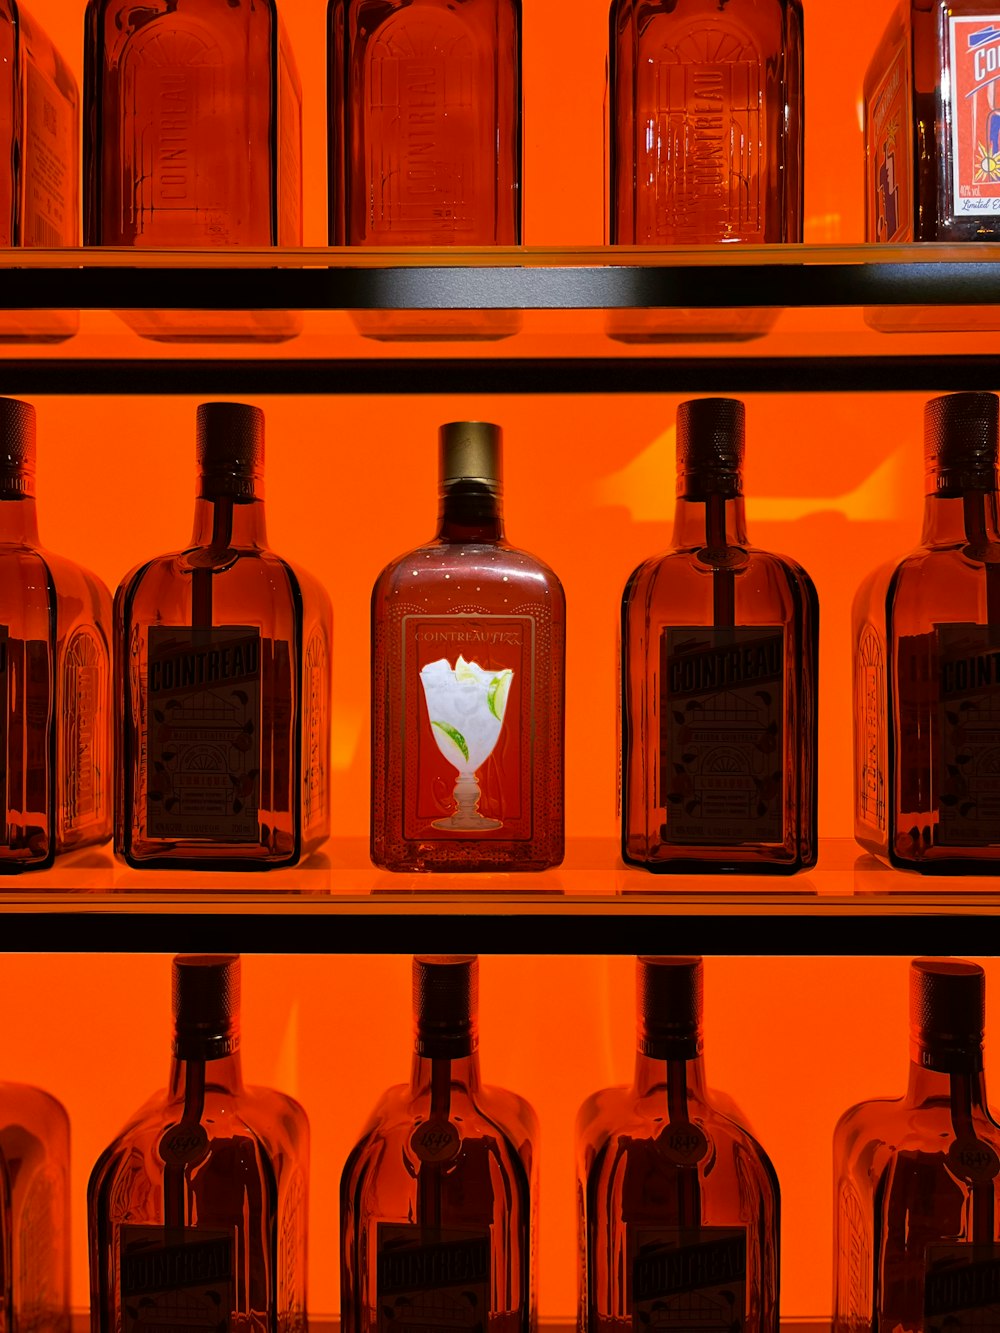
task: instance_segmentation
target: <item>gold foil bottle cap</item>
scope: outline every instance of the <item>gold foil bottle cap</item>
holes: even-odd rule
[[[706,398],[683,402],[678,406],[676,428],[677,495],[697,500],[709,493],[737,496],[742,494],[742,471],[745,447],[745,407],[742,401],[728,398]]]
[[[498,493],[502,488],[502,430],[497,424],[483,422],[460,421],[443,424],[439,429],[440,471],[441,487],[446,488],[460,481],[477,482]]]
[[[239,1041],[239,1018],[241,991],[240,955],[178,955],[173,959],[172,978],[172,1004],[174,1024],[174,1052],[179,1058],[198,1059],[217,1059],[237,1049]]]
[[[412,965],[412,988],[417,1054],[433,1058],[457,1058],[475,1051],[478,1039],[477,1028],[479,967],[477,956],[415,956]]]
[[[1000,397],[990,392],[964,392],[937,397],[926,402],[924,412],[924,451],[928,493],[954,497],[966,490],[991,490],[995,488],[998,456],[998,425]]]
[[[644,1054],[657,1059],[691,1059],[700,1054],[702,1047],[703,993],[703,963],[700,957],[639,956],[637,960],[636,982],[639,1050]]]
[[[203,481],[202,493],[208,495],[230,494],[235,498],[254,498],[263,474],[264,460],[264,412],[257,407],[238,403],[212,402],[199,405],[197,412],[197,465]]]
[[[36,412],[31,404],[12,398],[0,398],[0,495],[12,498],[33,495],[36,458]]]

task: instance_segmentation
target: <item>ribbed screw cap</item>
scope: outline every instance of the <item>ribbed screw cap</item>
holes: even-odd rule
[[[703,963],[701,957],[675,957],[641,956],[637,960],[636,984],[639,1047],[643,1053],[658,1058],[693,1058],[701,1049],[703,1014]]]
[[[13,398],[0,398],[0,468],[6,470],[34,472],[36,459],[36,412],[32,404]]]
[[[419,1054],[456,1058],[476,1048],[477,1030],[479,966],[477,956],[417,956],[413,958],[412,973],[413,1008],[416,1030],[416,1048]]]
[[[241,991],[240,955],[178,955],[173,959],[172,980],[172,1003],[175,1034],[175,1052],[180,1055],[202,1054],[203,1058],[216,1058],[237,1047]]]
[[[683,402],[678,406],[676,427],[677,494],[695,500],[711,493],[736,496],[742,493],[741,475],[745,449],[745,407],[742,401],[728,398],[706,398]]]
[[[996,394],[985,392],[964,392],[941,396],[927,401],[924,411],[924,450],[929,492],[946,493],[970,489],[993,488],[998,456],[998,427],[1000,400]]]
[[[498,491],[502,484],[502,431],[500,426],[489,422],[459,421],[442,424],[439,429],[440,478],[442,486],[449,486],[458,481],[478,481]]]
[[[909,996],[910,1022],[914,1037],[923,1045],[947,1050],[967,1048],[981,1044],[985,1025],[985,972],[980,965],[966,961],[947,958],[918,958],[911,963]]]
[[[197,411],[197,459],[199,468],[205,474],[228,473],[250,475],[262,472],[264,464],[264,413],[260,408],[245,404],[221,402],[199,404]]]

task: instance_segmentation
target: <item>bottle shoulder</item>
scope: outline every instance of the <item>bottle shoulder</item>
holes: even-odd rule
[[[406,552],[390,561],[379,574],[375,586],[376,595],[402,587],[414,592],[428,579],[435,582],[459,575],[474,577],[477,582],[487,584],[511,583],[524,587],[545,587],[562,595],[562,585],[554,571],[543,560],[529,552],[505,542],[445,542],[435,540]]]

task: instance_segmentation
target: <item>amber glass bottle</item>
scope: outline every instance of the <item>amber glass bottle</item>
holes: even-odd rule
[[[801,0],[611,0],[608,68],[609,238],[611,244],[668,247],[740,243],[800,242],[803,224],[803,36]],[[668,310],[615,312],[608,331],[621,338],[720,336],[751,337],[766,331],[777,316],[770,310]]]
[[[441,494],[437,535],[431,542],[391,562],[379,576],[372,597],[373,691],[372,860],[389,870],[539,870],[560,863],[564,848],[564,716],[565,604],[561,583],[545,564],[505,541],[501,505],[501,431],[490,423],[456,422],[440,427]]]
[[[627,582],[622,605],[622,843],[625,862],[654,870],[792,873],[816,861],[818,605],[811,579],[796,562],[749,545],[743,503],[744,406],[736,399],[704,399],[681,403],[677,417],[677,497],[672,550],[643,562]]]
[[[327,592],[310,576],[279,557],[268,548],[263,503],[264,417],[260,409],[232,402],[201,404],[197,418],[198,485],[192,541],[186,549],[143,562],[122,581],[115,598],[115,646],[118,696],[116,742],[119,790],[114,848],[131,866],[255,870],[291,865],[322,842],[329,832],[329,717],[331,610]]]
[[[627,1333],[644,1329],[729,1329],[747,1333],[779,1333],[779,1187],[770,1159],[749,1132],[716,1105],[706,1089],[702,1050],[703,966],[700,958],[643,957],[637,960],[638,1041],[633,1085],[595,1092],[581,1107],[577,1121],[577,1156],[580,1245],[578,1333]]]
[[[903,1098],[864,1101],[848,1110],[837,1123],[834,1142],[834,1328],[837,1333],[942,1333],[946,1330],[997,1328],[1000,1315],[997,1278],[1000,1273],[1000,1192],[1000,1129],[988,1109],[983,1070],[985,978],[980,966],[952,959],[917,959],[910,969],[910,1062],[908,1088]]]
[[[157,0],[139,7],[128,0],[89,0],[86,13],[84,88],[86,120],[84,146],[85,244],[90,245],[178,248],[301,246],[301,90],[295,63],[274,0]],[[280,338],[294,335],[299,325],[285,312],[135,312],[128,312],[129,323],[145,336],[187,339],[213,337]]]
[[[240,963],[238,957],[179,956],[173,962],[173,1055],[168,1088],[148,1099],[94,1164],[88,1189],[92,1332],[137,1333],[152,1326],[214,1329],[217,1333],[306,1333],[306,1236],[309,1128],[304,1109],[290,1097],[270,1089],[243,1086],[239,1050]]]
[[[926,496],[921,544],[911,553],[874,571],[857,590],[853,609],[855,744],[855,836],[866,849],[895,866],[931,873],[987,872],[1000,868],[1000,796],[994,779],[995,731],[993,709],[1000,706],[1000,519],[998,511],[998,397],[990,393],[960,393],[930,400],[925,407]]]
[[[112,617],[110,593],[94,574],[40,546],[35,497],[35,409],[15,399],[0,399],[0,785],[4,814],[0,829],[0,874],[48,867],[56,854],[107,840],[111,835],[112,799],[110,784],[111,720],[110,642]]]
[[[376,1333],[389,1327],[407,1333],[430,1327],[464,1328],[473,1333],[532,1333],[536,1325],[533,1272],[537,1160],[537,1122],[532,1108],[514,1093],[481,1085],[478,1052],[478,960],[473,957],[429,957],[413,959],[413,990],[416,1033],[410,1083],[388,1089],[375,1108],[345,1166],[340,1190],[342,1327],[345,1333]]]

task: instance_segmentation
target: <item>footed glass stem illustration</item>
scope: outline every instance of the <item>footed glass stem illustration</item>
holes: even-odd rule
[[[474,662],[466,662],[460,654],[454,668],[443,658],[421,668],[420,677],[434,739],[442,755],[458,772],[454,793],[456,809],[453,815],[434,821],[434,827],[469,832],[494,830],[502,826],[502,821],[484,816],[477,811],[481,793],[477,775],[479,769],[494,750],[502,728],[513,672],[510,668],[499,671],[485,670]]]

